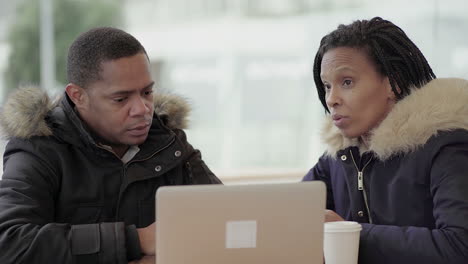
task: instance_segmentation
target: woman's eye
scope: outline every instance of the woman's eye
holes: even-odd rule
[[[324,87],[325,91],[329,91],[331,88],[332,87],[328,84],[324,84]]]
[[[350,80],[344,80],[343,83],[343,85],[348,86],[352,84],[352,81]]]

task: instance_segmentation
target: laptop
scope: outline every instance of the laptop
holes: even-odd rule
[[[312,182],[242,185],[209,185],[167,186],[159,188],[156,195],[156,264],[275,264],[323,264],[323,231],[326,190],[324,182]]]

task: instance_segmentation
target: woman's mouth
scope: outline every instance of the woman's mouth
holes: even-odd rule
[[[336,114],[333,114],[332,117],[333,122],[336,127],[341,128],[345,125],[346,121],[348,118],[344,116]]]

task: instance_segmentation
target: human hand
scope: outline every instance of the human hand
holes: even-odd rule
[[[155,238],[156,224],[154,221],[152,224],[147,227],[137,229],[138,234],[140,242],[140,247],[144,255],[154,256],[155,255],[155,251],[156,245]]]
[[[155,256],[145,256],[143,257],[139,260],[132,261],[127,264],[156,264]]]
[[[335,212],[331,210],[325,210],[325,222],[343,221],[345,221],[344,219]]]

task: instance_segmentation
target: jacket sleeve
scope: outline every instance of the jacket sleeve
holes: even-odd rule
[[[362,224],[363,228],[361,232],[359,259],[359,263],[431,263],[435,264],[442,263],[460,264],[468,262],[468,161],[468,146],[459,147],[451,146],[443,148],[433,160],[430,178],[430,188],[433,204],[433,216],[435,220],[435,228],[431,229],[423,227],[411,226],[406,227]]]
[[[60,182],[47,162],[28,152],[17,150],[8,150],[8,145],[4,157],[4,169],[3,178],[0,183],[0,264],[17,263],[127,263],[125,243],[126,237],[125,232],[126,228],[123,223],[101,223],[82,225],[72,225],[65,223],[55,223],[55,200],[60,189]]]
[[[185,165],[188,170],[189,176],[192,180],[192,184],[222,184],[221,180],[216,176],[211,171],[202,159],[200,151],[195,149],[187,161]]]
[[[190,178],[189,184],[222,184],[221,180],[210,170],[203,160],[201,153],[198,149],[194,149],[192,145],[187,141],[185,132],[179,129],[175,131],[178,135],[178,136],[181,141],[186,147],[186,151],[188,154],[186,160],[184,161],[184,165],[188,174],[188,178]]]
[[[327,191],[326,204],[326,208],[330,210],[334,210],[333,192],[330,180],[330,166],[329,164],[331,157],[325,154],[319,158],[319,159],[316,165],[303,177],[303,181],[309,181],[318,180],[323,181],[326,185]]]

